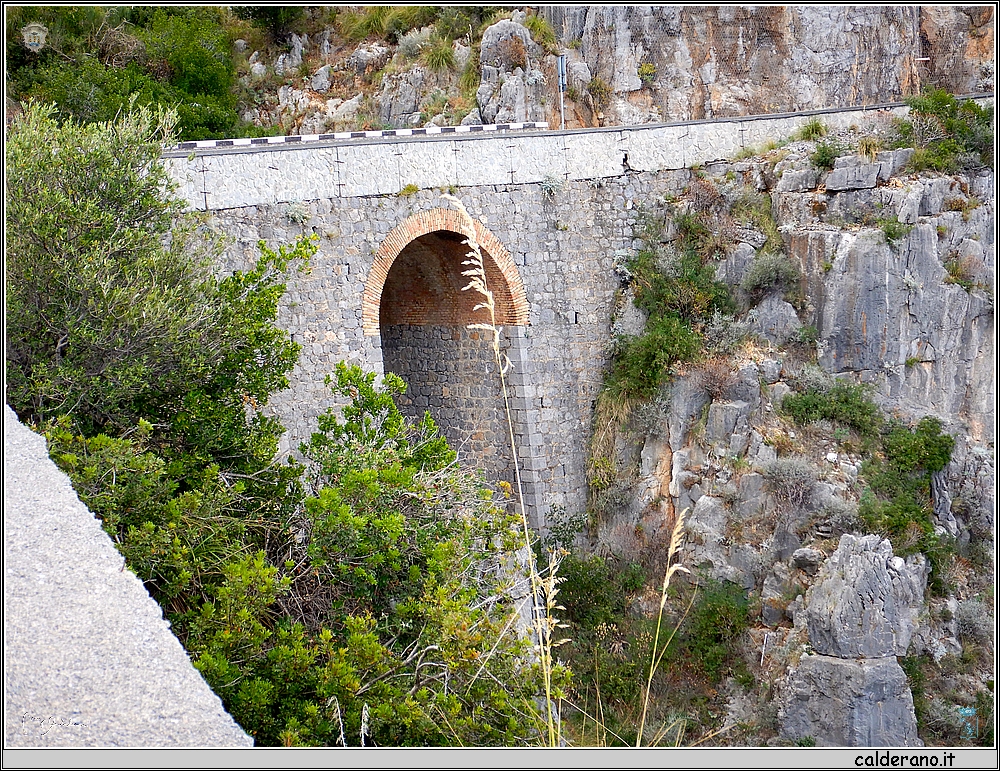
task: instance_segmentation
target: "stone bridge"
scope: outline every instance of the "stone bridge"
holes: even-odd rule
[[[406,136],[401,132],[188,144],[164,155],[191,208],[209,212],[211,225],[230,237],[223,268],[246,268],[256,256],[259,238],[274,246],[311,232],[321,236],[310,274],[293,277],[278,320],[304,348],[289,390],[275,396],[271,404],[288,429],[284,450],[293,449],[315,429],[317,416],[334,402],[323,379],[341,359],[356,362],[368,370],[397,372],[409,385],[401,406],[413,416],[429,409],[463,459],[495,479],[512,477],[511,453],[496,367],[487,336],[468,325],[488,321],[461,273],[470,235],[482,245],[489,285],[495,296],[504,349],[512,364],[508,378],[516,448],[531,522],[542,527],[553,506],[581,512],[586,504],[586,442],[613,332],[611,322],[620,283],[614,266],[635,247],[634,232],[644,205],[683,191],[693,166],[733,157],[742,149],[785,138],[818,114],[830,128],[863,127],[903,108],[901,104],[860,109],[578,131],[516,129]],[[447,191],[461,200],[474,218],[474,232],[442,194]]]

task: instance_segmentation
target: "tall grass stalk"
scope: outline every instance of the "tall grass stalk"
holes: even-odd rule
[[[497,326],[495,299],[488,285],[482,252],[475,235],[475,224],[464,205],[457,197],[445,194],[443,198],[454,205],[465,223],[468,236],[464,243],[469,247],[468,259],[461,264],[468,267],[461,273],[470,280],[462,291],[472,290],[482,298],[472,311],[485,310],[489,316],[489,323],[471,323],[466,328],[481,330],[490,334],[494,356],[498,369],[510,444],[518,506],[523,530],[524,546],[531,588],[531,620],[537,643],[536,647],[544,686],[544,719],[547,744],[554,747],[561,743],[561,724],[554,700],[553,672],[555,667],[554,649],[567,640],[554,640],[557,630],[564,627],[552,613],[559,607],[556,603],[559,579],[557,575],[559,555],[554,552],[549,553],[549,565],[544,577],[539,573],[531,546],[532,542],[525,504],[506,378],[512,364],[509,358],[500,349],[501,328]]]
[[[687,512],[686,508],[678,515],[672,532],[668,550],[667,567],[665,571],[661,592],[661,596],[653,647],[650,659],[650,666],[643,697],[643,704],[641,718],[636,740],[636,748],[641,746],[647,715],[653,678],[669,645],[677,631],[679,625],[673,629],[662,648],[659,645],[663,613],[667,598],[667,593],[670,581],[675,573],[690,573],[688,569],[679,563],[673,561],[683,542],[683,535],[684,519]]]

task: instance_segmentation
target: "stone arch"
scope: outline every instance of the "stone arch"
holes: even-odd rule
[[[529,308],[523,283],[512,257],[502,242],[479,221],[473,220],[475,233],[469,232],[468,222],[456,209],[437,208],[415,213],[389,232],[376,252],[373,264],[366,281],[362,303],[362,325],[365,336],[377,336],[380,331],[380,313],[383,292],[392,265],[403,250],[419,238],[439,232],[456,233],[468,238],[474,236],[483,253],[489,288],[494,294],[497,324],[503,326],[526,326],[529,321]]]

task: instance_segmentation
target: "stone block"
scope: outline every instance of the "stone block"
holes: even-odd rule
[[[783,712],[781,736],[793,740],[812,737],[818,746],[857,747],[901,747],[924,746],[917,734],[916,721],[912,698],[905,674],[894,657],[857,660],[848,660],[822,655],[805,655],[790,680]]]
[[[706,440],[711,444],[729,446],[731,437],[735,430],[737,425],[741,418],[745,421],[749,411],[749,403],[741,401],[725,403],[712,403],[709,409],[706,431]]]
[[[808,169],[796,170],[788,169],[781,176],[776,187],[776,192],[801,192],[815,190],[817,186],[818,178],[818,172],[814,169]]]
[[[874,188],[878,181],[881,164],[875,163],[865,163],[852,166],[842,166],[831,171],[826,178],[826,191],[835,192],[847,190],[868,189]]]
[[[923,595],[928,570],[922,554],[905,560],[893,556],[891,543],[876,536],[857,537],[844,534],[836,551],[824,564],[806,596],[804,620],[812,646],[818,653],[846,658],[875,658],[906,655],[923,603]]]

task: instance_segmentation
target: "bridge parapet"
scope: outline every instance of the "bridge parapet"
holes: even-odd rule
[[[653,172],[680,169],[730,158],[744,149],[787,138],[801,125],[818,116],[833,130],[862,124],[875,118],[906,114],[906,105],[895,103],[862,108],[805,111],[800,113],[572,131],[490,132],[461,134],[401,135],[328,140],[321,136],[312,141],[249,144],[254,140],[235,140],[165,153],[165,161],[180,186],[180,193],[194,209],[214,210],[322,199],[394,195],[412,185],[419,189],[450,188],[586,180],[620,176],[627,172]]]

